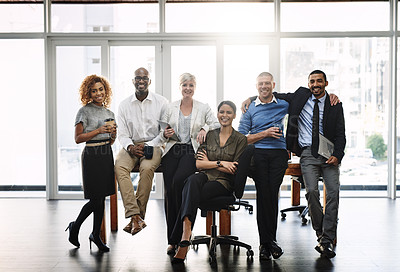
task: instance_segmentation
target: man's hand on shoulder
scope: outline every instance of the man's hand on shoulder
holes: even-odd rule
[[[246,100],[242,102],[241,109],[242,113],[244,113],[248,110],[249,106],[251,103],[251,102],[250,98],[247,98]]]
[[[335,106],[336,104],[341,103],[341,102],[338,97],[339,96],[337,96],[334,94],[329,94],[330,102],[331,102],[331,106]]]

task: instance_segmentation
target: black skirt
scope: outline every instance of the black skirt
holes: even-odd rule
[[[82,153],[81,159],[82,165],[82,174],[84,195],[85,199],[91,199],[100,198],[111,195],[115,193],[114,168],[114,163],[112,150],[110,144],[106,144],[106,145],[90,147],[85,147]]]

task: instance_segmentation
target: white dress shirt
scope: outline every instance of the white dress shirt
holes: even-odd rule
[[[131,95],[120,103],[119,107],[117,120],[118,126],[118,139],[123,148],[127,149],[128,146],[139,142],[144,142],[151,146],[159,146],[164,142],[160,138],[160,132],[158,120],[160,120],[162,109],[168,104],[168,100],[161,95],[149,92],[147,97],[142,101],[138,100],[135,94]]]

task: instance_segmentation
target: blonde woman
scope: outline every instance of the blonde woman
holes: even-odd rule
[[[189,73],[185,73],[180,76],[180,90],[183,98],[168,105],[162,115],[161,120],[163,125],[161,133],[162,137],[166,140],[165,148],[162,159],[164,183],[164,203],[167,226],[167,235],[168,243],[167,254],[174,255],[180,239],[173,239],[171,236],[181,204],[182,192],[185,179],[196,171],[196,165],[194,156],[200,144],[204,142],[208,130],[217,128],[220,126],[210,107],[206,104],[200,102],[192,98],[196,89],[196,80],[195,76]]]

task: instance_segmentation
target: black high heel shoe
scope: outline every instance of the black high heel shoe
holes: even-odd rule
[[[65,231],[69,230],[69,242],[78,248],[80,247],[80,244],[78,240],[78,236],[79,230],[73,230],[75,222],[74,220],[72,223],[71,221],[65,230]]]
[[[170,262],[173,264],[180,264],[184,263],[185,259],[186,261],[187,254],[190,248],[188,248],[187,247],[187,246],[185,247],[181,247],[181,248],[187,248],[185,256],[186,257],[182,259],[182,258],[173,257],[172,261]],[[180,251],[178,250],[180,249],[179,247],[177,251]]]
[[[90,246],[90,250],[92,249],[91,244],[93,241],[100,251],[105,252],[109,252],[110,250],[110,248],[105,245],[99,236],[94,236],[92,232],[89,237]]]

